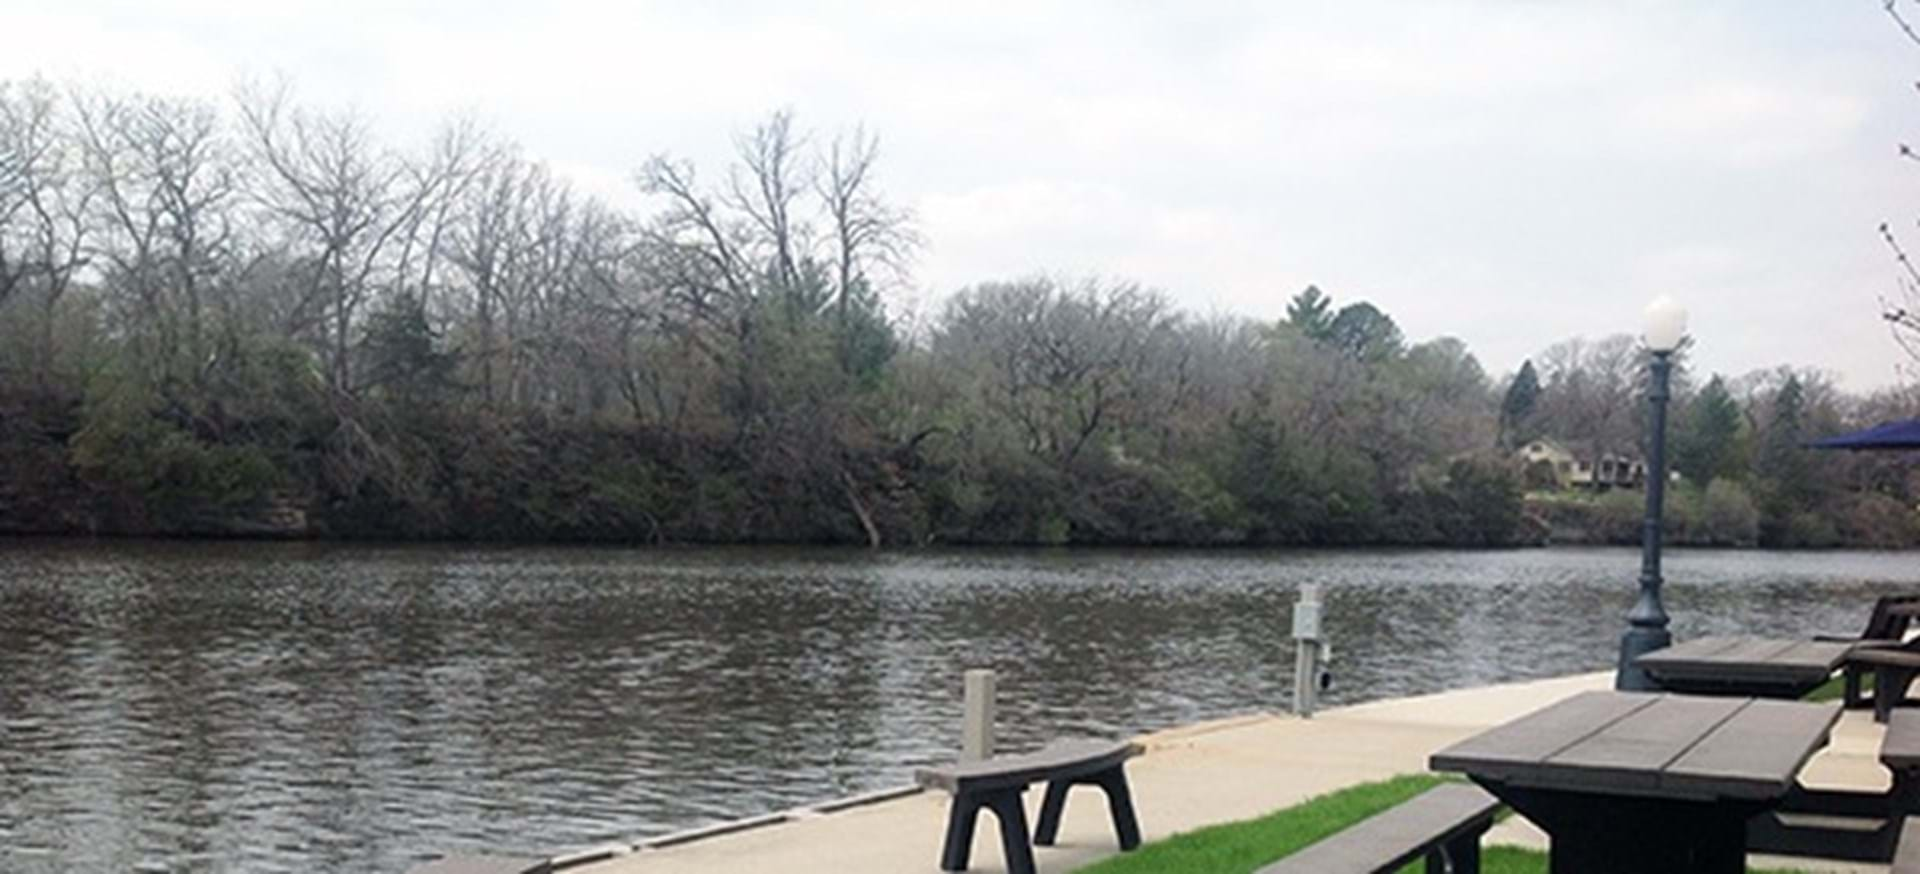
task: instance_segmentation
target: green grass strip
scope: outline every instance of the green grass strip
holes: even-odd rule
[[[1836,675],[1806,695],[1803,700],[1819,702],[1840,700],[1843,696],[1844,688],[1843,676]],[[1869,672],[1862,677],[1862,693],[1870,695],[1873,690],[1874,675]]]
[[[1248,874],[1258,868],[1409,799],[1443,782],[1438,776],[1406,775],[1383,781],[1352,786],[1255,819],[1209,827],[1176,835],[1080,870],[1088,874]]]
[[[1387,780],[1348,787],[1254,819],[1207,827],[1148,844],[1134,852],[1112,857],[1079,870],[1088,874],[1247,874],[1409,799],[1443,782],[1443,778],[1429,775],[1403,775]],[[1483,851],[1482,874],[1546,874],[1547,858],[1543,852],[1511,846],[1490,846]],[[1425,869],[1418,861],[1404,869],[1403,874],[1417,874]],[[1796,874],[1789,870],[1754,874]]]

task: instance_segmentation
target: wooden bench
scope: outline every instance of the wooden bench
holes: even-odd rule
[[[1481,837],[1492,825],[1501,803],[1478,786],[1446,783],[1258,870],[1255,874],[1389,874],[1424,856],[1428,874],[1478,874]]]
[[[1105,791],[1121,850],[1132,850],[1140,844],[1139,829],[1124,771],[1124,761],[1143,752],[1139,745],[1128,742],[1082,740],[1057,742],[1033,753],[993,757],[986,760],[915,772],[919,785],[945,790],[953,795],[940,863],[944,871],[962,871],[968,868],[976,820],[982,808],[993,811],[999,822],[1004,856],[1009,874],[1035,874],[1032,845],[1051,846],[1055,841],[1068,790],[1075,785],[1097,785]],[[1029,785],[1044,781],[1048,783],[1037,826],[1029,844],[1022,794]]]
[[[1814,641],[1841,642],[1860,645],[1861,649],[1876,647],[1899,646],[1905,639],[1914,619],[1920,615],[1920,595],[1892,595],[1878,597],[1863,631],[1857,635],[1814,635]],[[1844,706],[1851,708],[1862,706],[1865,700],[1862,691],[1862,679],[1871,667],[1867,664],[1850,660],[1843,665],[1844,686],[1843,697]]]
[[[1897,705],[1903,702],[1908,688],[1920,673],[1920,651],[1899,647],[1878,647],[1859,645],[1847,655],[1846,668],[1849,673],[1848,696],[1857,701],[1860,696],[1858,688],[1858,673],[1871,670],[1874,677],[1873,709],[1875,722],[1885,723]]]
[[[1856,635],[1815,634],[1813,640],[1855,643],[1869,641],[1885,641],[1898,642],[1904,639],[1915,617],[1920,615],[1920,595],[1908,594],[1883,596],[1877,599],[1863,631]]]

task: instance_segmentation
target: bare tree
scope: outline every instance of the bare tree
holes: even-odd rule
[[[759,246],[771,286],[784,291],[796,290],[800,284],[801,261],[808,255],[808,226],[794,216],[795,201],[810,185],[800,154],[805,138],[793,132],[791,111],[778,111],[751,133],[735,138],[740,163],[729,172],[729,203],[757,227]]]
[[[158,366],[161,380],[199,382],[214,363],[211,317],[231,278],[236,229],[231,211],[238,191],[233,159],[216,110],[207,102],[147,97],[119,98],[97,93],[73,98],[98,235],[91,249],[104,262],[106,283],[130,303],[133,334],[146,340],[145,360]]]
[[[660,275],[683,305],[696,316],[712,320],[729,310],[744,307],[753,296],[751,269],[742,250],[748,244],[738,224],[728,222],[710,197],[699,189],[693,165],[661,155],[648,160],[637,175],[638,184],[645,193],[663,198],[666,204],[647,228],[647,237],[660,253]]]
[[[29,109],[15,104],[27,102],[27,98],[11,93],[14,87],[7,83],[0,84],[0,141],[0,303],[4,303],[24,279],[29,269],[26,263],[28,257],[22,250],[28,248],[15,224],[15,218],[27,205],[27,193],[40,153],[32,144],[27,130],[33,126],[34,113]]]
[[[934,337],[934,356],[947,358],[956,369],[971,373],[982,405],[1018,425],[1026,450],[1069,465],[1099,436],[1142,421],[1154,392],[1154,363],[1168,360],[1178,338],[1180,319],[1161,294],[1130,284],[1109,285],[1088,279],[1069,287],[1048,278],[978,286],[955,295]]]
[[[1915,28],[1900,11],[1898,0],[1883,0],[1884,9],[1908,39],[1920,46],[1920,32],[1916,32]],[[1920,4],[1913,4],[1919,9]]]
[[[1882,222],[1877,229],[1895,260],[1899,272],[1896,278],[1898,294],[1895,300],[1880,299],[1882,316],[1888,323],[1895,339],[1911,358],[1920,359],[1920,317],[1920,268],[1915,265],[1888,222]],[[1916,45],[1920,45],[1920,33],[1902,12],[1898,0],[1882,0],[1885,11],[1904,35]],[[1906,142],[1898,145],[1898,156],[1909,161],[1920,162],[1920,154]],[[1920,12],[1920,3],[1914,3],[1915,11]]]
[[[516,280],[516,262],[523,258],[522,246],[525,229],[525,204],[535,167],[512,154],[495,154],[480,167],[460,215],[444,242],[449,263],[460,272],[475,333],[466,354],[477,367],[482,400],[493,404],[499,388],[495,372],[513,339],[510,329],[503,341],[501,324]]]
[[[412,188],[427,193],[422,206],[411,214],[411,226],[404,231],[396,265],[400,289],[414,291],[429,310],[435,310],[440,281],[438,267],[445,254],[445,240],[456,219],[456,209],[481,178],[482,170],[503,151],[470,117],[455,117],[440,129],[425,160],[407,163]]]
[[[349,396],[355,391],[352,362],[360,312],[382,284],[399,285],[398,265],[407,262],[413,235],[426,225],[423,216],[433,213],[436,199],[446,195],[461,166],[451,162],[415,162],[374,145],[366,120],[351,113],[318,113],[291,106],[285,83],[269,90],[243,86],[238,95],[240,116],[258,172],[253,195],[271,221],[279,225],[302,269],[304,291],[287,328],[295,335],[314,331],[330,387]]]
[[[1638,445],[1639,435],[1639,399],[1644,371],[1642,351],[1632,336],[1619,334],[1592,341],[1577,337],[1551,346],[1533,359],[1539,364],[1543,386],[1539,404],[1539,419],[1552,437],[1585,443],[1594,457],[1588,461],[1597,465],[1603,455],[1623,452]]]
[[[56,365],[55,329],[59,304],[86,262],[87,214],[93,189],[79,174],[80,159],[69,131],[63,129],[58,96],[50,84],[37,79],[12,88],[0,82],[0,305],[22,287],[30,287],[39,294],[36,380],[45,391]]]
[[[910,211],[889,205],[877,195],[875,181],[879,150],[878,138],[859,127],[834,139],[814,180],[831,225],[833,258],[836,270],[836,313],[843,339],[849,328],[851,297],[863,289],[874,289],[874,275],[885,272],[889,279],[906,275],[912,256],[921,243]]]

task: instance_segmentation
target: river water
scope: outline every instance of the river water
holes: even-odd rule
[[[906,782],[912,767],[949,757],[958,740],[960,673],[970,666],[998,669],[1002,748],[1020,749],[1062,734],[1119,735],[1290,704],[1289,613],[1300,583],[1324,584],[1338,703],[1610,667],[1638,568],[1634,550],[1278,552],[964,551],[880,553],[819,549],[651,549],[0,541],[0,871],[400,871],[443,850],[550,851],[640,837]],[[1668,599],[1676,635],[1857,631],[1874,596],[1920,584],[1920,554],[1686,551],[1668,557]]]

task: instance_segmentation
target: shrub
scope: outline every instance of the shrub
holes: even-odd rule
[[[1560,491],[1561,483],[1551,461],[1539,460],[1527,464],[1523,473],[1523,484],[1528,491]]]
[[[1736,482],[1724,479],[1714,479],[1707,488],[1703,497],[1696,542],[1721,546],[1751,546],[1757,542],[1759,529],[1759,512],[1752,497],[1743,486]]]
[[[1813,512],[1797,512],[1788,518],[1782,545],[1792,548],[1831,548],[1841,544],[1841,537],[1834,523],[1824,514]]]
[[[1881,548],[1904,548],[1920,542],[1920,521],[1912,508],[1887,495],[1874,493],[1848,495],[1836,502],[1832,516],[1839,540],[1850,546]]]
[[[162,533],[217,533],[225,529],[231,515],[259,501],[286,481],[270,456],[257,445],[210,443],[164,415],[156,399],[131,391],[90,400],[88,422],[70,441],[71,459],[79,478],[93,488],[122,497],[121,513],[130,518],[115,523]]]
[[[1593,504],[1593,529],[1605,543],[1622,544],[1638,543],[1641,539],[1645,513],[1645,496],[1642,492],[1623,490],[1612,490],[1601,495]]]
[[[1453,512],[1441,521],[1441,533],[1450,543],[1485,546],[1507,545],[1515,541],[1521,528],[1524,506],[1521,477],[1511,464],[1496,459],[1475,458],[1456,460],[1449,468],[1444,491]]]

